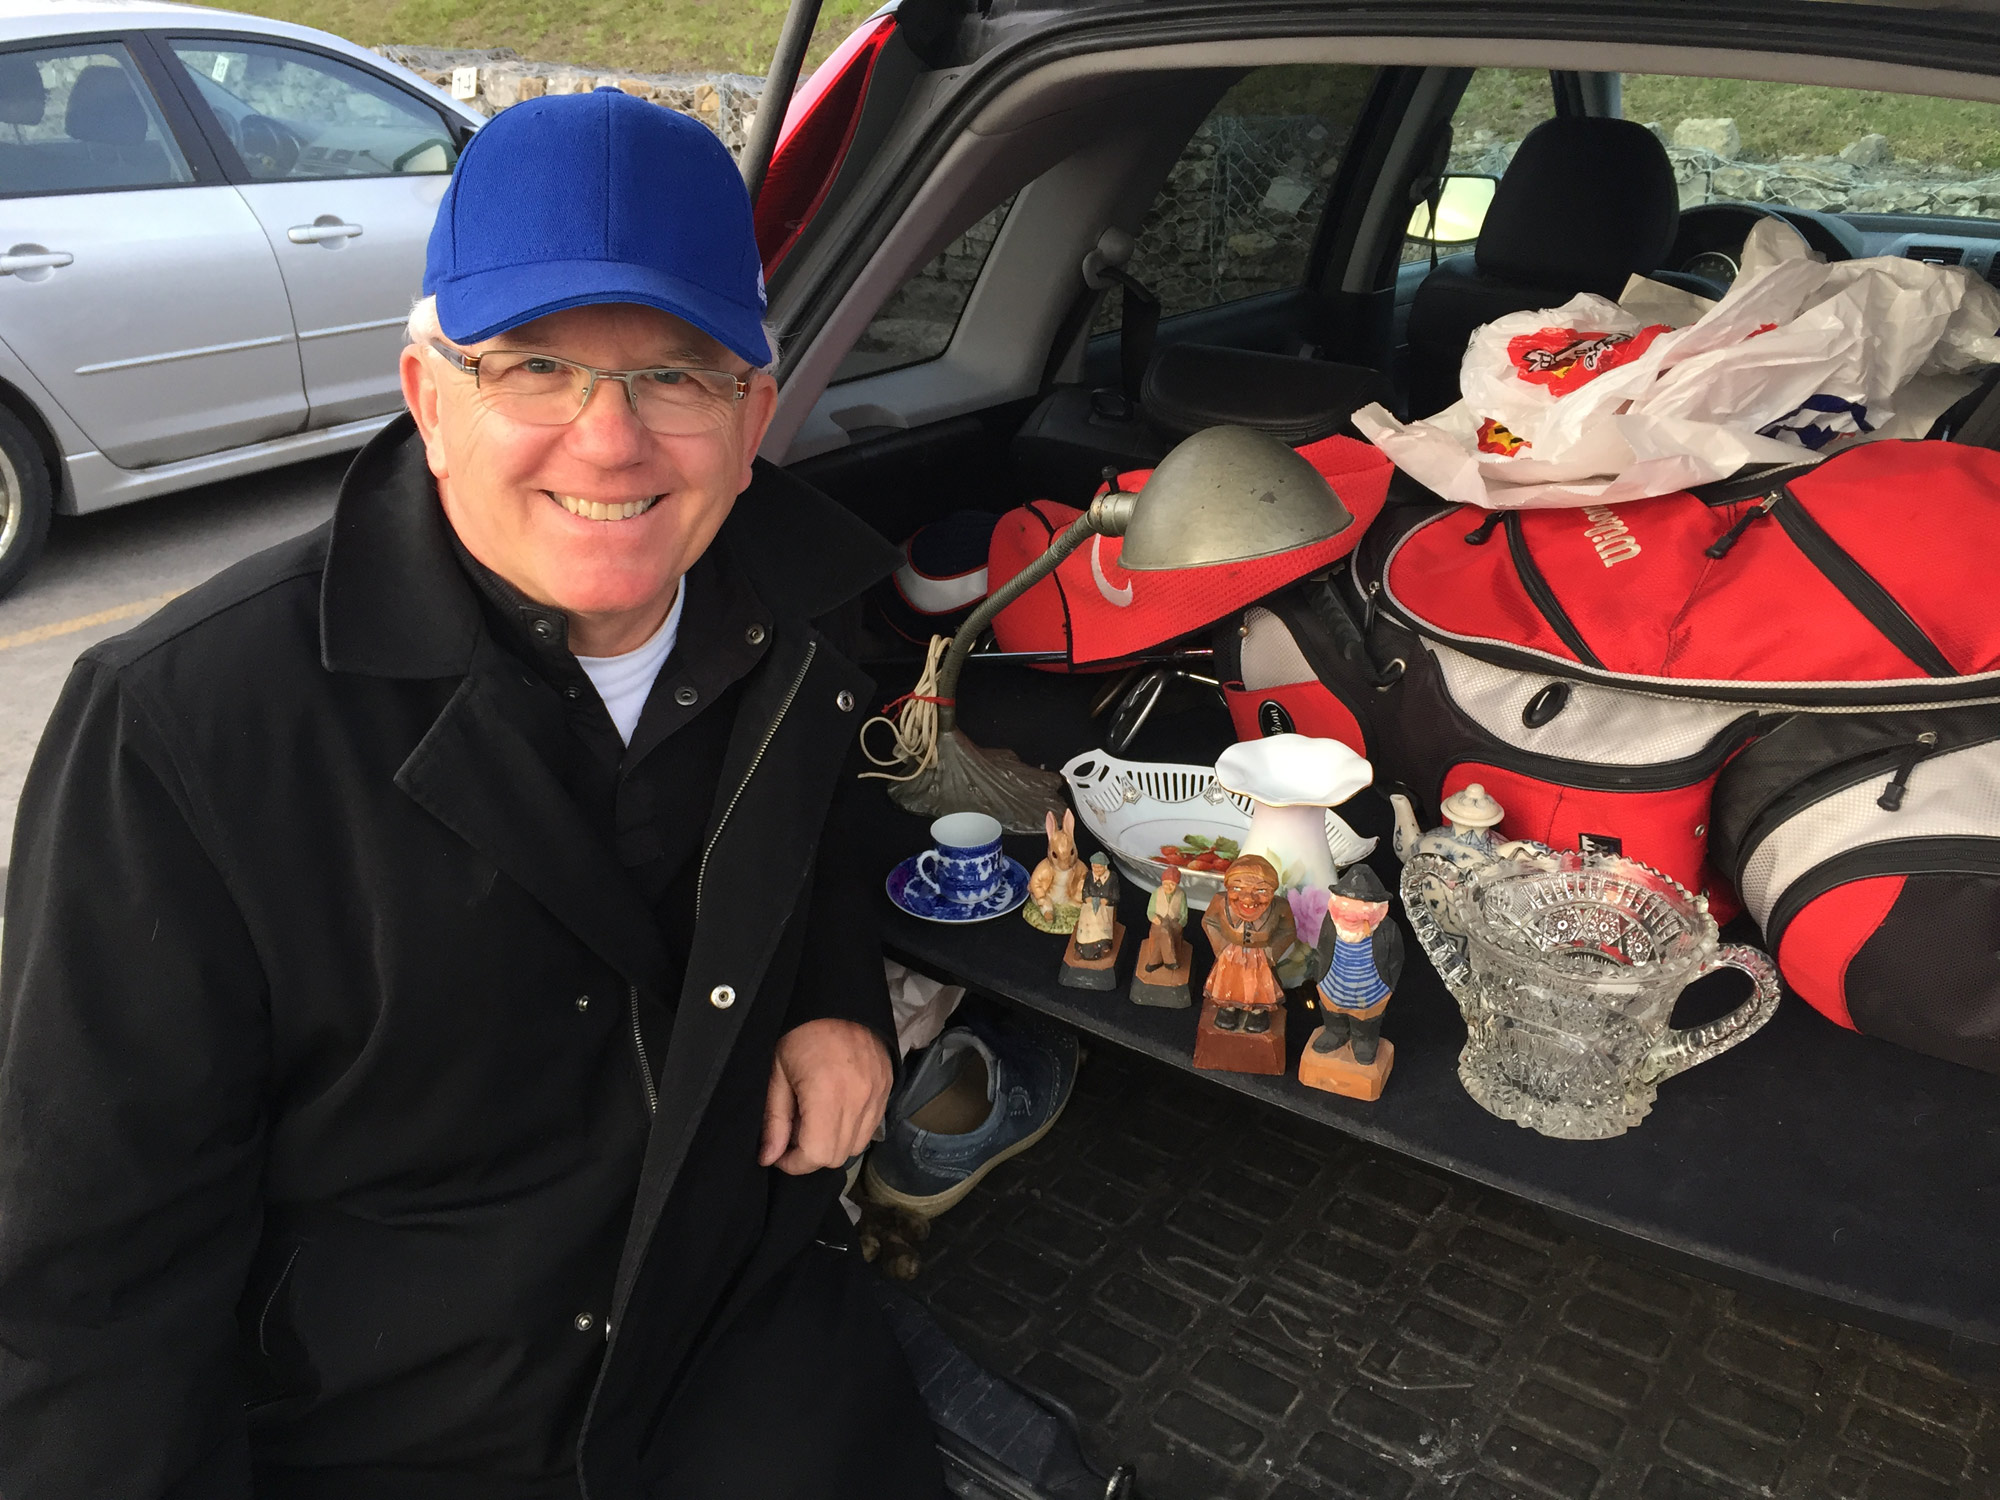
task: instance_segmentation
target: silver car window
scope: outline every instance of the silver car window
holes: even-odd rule
[[[84,47],[56,47],[0,53],[0,195],[13,196],[167,186],[192,182],[192,174],[159,110],[151,90],[123,45],[93,42]]]
[[[169,45],[222,126],[253,180],[270,181],[447,173],[456,161],[457,147],[439,112],[359,67],[298,49],[238,39],[178,38]]]

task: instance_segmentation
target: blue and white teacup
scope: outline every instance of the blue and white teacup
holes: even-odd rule
[[[1005,863],[1000,844],[1002,825],[990,815],[974,812],[959,812],[939,817],[929,828],[934,847],[919,854],[913,878],[930,887],[941,900],[962,905],[977,905],[994,895],[1004,879]]]

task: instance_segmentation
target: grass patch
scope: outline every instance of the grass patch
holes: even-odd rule
[[[1775,161],[1782,157],[1832,155],[1867,134],[1883,134],[1897,157],[1916,164],[1974,170],[2000,168],[2000,105],[1870,91],[1754,81],[1627,74],[1623,80],[1623,114],[1629,120],[1660,123],[1670,133],[1683,119],[1728,117],[1736,120],[1746,161]],[[1453,120],[1461,142],[1482,127],[1504,140],[1516,140],[1554,112],[1549,76],[1543,70],[1481,69],[1476,71]]]
[[[472,48],[512,47],[526,58],[632,72],[728,71],[761,76],[766,72],[787,8],[783,0],[574,0],[559,5],[551,0],[254,0],[240,8],[255,14],[315,27],[367,46],[389,43]],[[813,67],[879,5],[879,0],[825,0],[806,65]]]
[[[1747,81],[1628,75],[1624,82],[1624,113],[1630,120],[1661,122],[1669,131],[1684,118],[1729,117],[1736,119],[1747,160],[1770,161],[1785,156],[1832,155],[1867,133],[1886,135],[1897,156],[1916,163],[1974,170],[2000,165],[2000,105],[1827,87]]]

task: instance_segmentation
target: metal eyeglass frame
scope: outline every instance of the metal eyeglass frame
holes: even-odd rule
[[[633,381],[638,377],[666,372],[717,375],[734,382],[732,405],[746,399],[751,383],[749,377],[732,372],[698,367],[662,366],[627,370],[605,369],[589,366],[568,358],[522,350],[504,350],[493,353],[526,354],[549,359],[586,372],[590,377],[575,411],[563,423],[546,425],[570,425],[585,411],[600,379],[618,380],[625,388],[630,408],[636,414],[640,409]],[[479,366],[485,355],[468,355],[433,338],[429,347],[455,368],[472,376],[478,389]]]

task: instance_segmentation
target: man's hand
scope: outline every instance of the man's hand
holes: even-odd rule
[[[820,1019],[802,1025],[780,1037],[769,1084],[759,1165],[797,1175],[843,1166],[868,1145],[882,1118],[894,1072],[881,1037],[866,1027],[848,1020]]]

